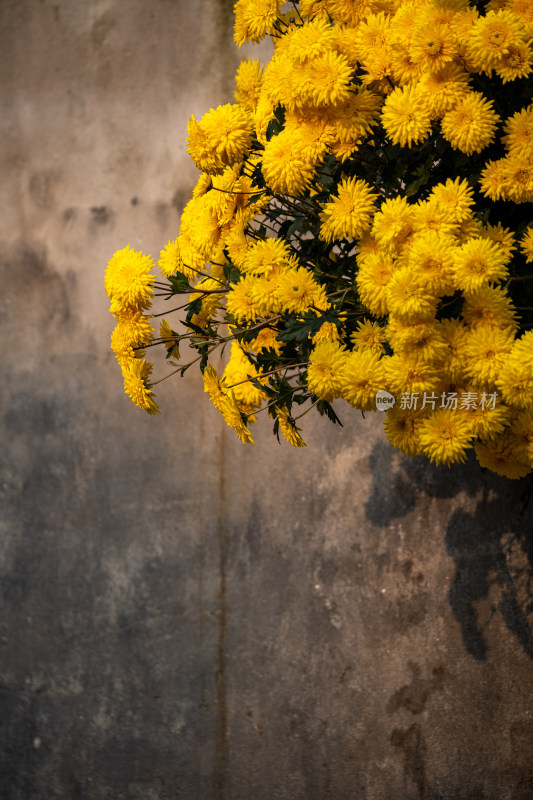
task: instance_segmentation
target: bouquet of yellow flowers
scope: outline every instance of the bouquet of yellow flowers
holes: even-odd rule
[[[160,344],[177,374],[198,363],[210,399],[242,441],[253,444],[249,426],[264,409],[274,421],[274,431],[296,446],[305,445],[297,421],[312,408],[338,422],[332,402],[339,398],[364,412],[383,408],[385,433],[393,445],[408,455],[423,454],[440,465],[463,461],[472,446],[481,465],[509,478],[521,478],[533,469],[533,276],[529,265],[533,260],[533,3],[529,0],[307,0],[284,4],[279,0],[238,0],[234,6],[236,44],[272,37],[274,48],[269,64],[243,60],[237,70],[235,100],[188,122],[188,152],[201,173],[180,221],[179,235],[160,252],[161,280],[152,273],[153,260],[127,246],[111,257],[104,281],[117,322],[111,344],[123,372],[126,394],[149,413],[157,412],[147,348]],[[153,296],[180,297],[178,320],[164,319],[156,333],[151,312]],[[229,360],[218,375],[212,357],[228,348]],[[185,344],[195,352],[182,361]]]

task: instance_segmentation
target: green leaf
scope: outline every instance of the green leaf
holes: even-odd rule
[[[304,231],[306,228],[306,222],[307,222],[305,217],[297,217],[292,223],[289,227],[286,234],[286,238],[289,239],[292,235],[298,231]]]
[[[246,205],[246,207],[247,207],[259,201],[263,195],[264,193],[262,192],[251,195]]]
[[[187,313],[186,318],[188,324],[190,320],[195,314],[200,313],[202,306],[202,298],[197,298],[189,303],[187,306]]]
[[[324,321],[324,314],[317,315],[313,312],[310,312],[301,319],[291,319],[287,321],[286,329],[279,334],[277,338],[281,341],[286,342],[294,341],[297,342],[302,342],[308,338],[319,330]]]
[[[325,415],[335,424],[337,424],[343,427],[342,423],[329,403],[321,399],[317,404],[317,409],[321,415]]]
[[[193,288],[190,284],[188,278],[182,273],[178,271],[173,275],[168,278],[171,285],[172,294],[181,294],[191,290]]]

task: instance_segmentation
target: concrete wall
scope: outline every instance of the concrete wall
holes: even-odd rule
[[[203,393],[198,375],[161,384],[158,398],[164,414],[152,420],[127,400],[107,341],[113,325],[101,278],[109,255],[127,243],[155,255],[176,233],[178,216],[196,176],[185,152],[186,119],[230,98],[237,53],[231,42],[231,3],[213,0],[4,0],[0,5],[1,113],[2,420],[0,578],[0,797],[4,800],[212,800],[526,800],[533,797],[533,646],[530,580],[532,511],[520,514],[522,486],[484,475],[472,464],[450,471],[400,457],[386,442],[377,419],[363,419],[346,406],[339,407],[345,429],[306,416],[306,451],[276,444],[266,420],[256,428],[257,447],[245,448],[225,429]]]

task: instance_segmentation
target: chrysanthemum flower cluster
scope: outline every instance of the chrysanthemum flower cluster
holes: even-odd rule
[[[521,478],[533,469],[533,274],[533,91],[533,4],[527,0],[304,0],[284,4],[279,0],[238,0],[234,7],[236,44],[272,36],[275,51],[268,65],[244,60],[237,70],[235,100],[189,121],[188,150],[201,174],[181,218],[179,235],[162,250],[158,265],[165,280],[155,280],[150,259],[126,246],[110,259],[105,283],[118,324],[111,339],[131,400],[150,413],[157,412],[146,349],[162,344],[175,371],[182,373],[196,362],[203,372],[205,392],[243,442],[253,443],[250,425],[263,410],[274,419],[274,431],[295,446],[304,446],[297,421],[313,407],[338,423],[339,399],[364,412],[376,411],[376,397],[388,396],[384,430],[392,444],[408,455],[421,454],[442,465],[462,461],[473,447],[480,465],[510,478]],[[178,298],[179,322],[163,319],[156,338],[151,309],[153,295]],[[219,375],[214,357],[227,348],[229,359]],[[181,359],[184,344],[195,351],[192,358]]]

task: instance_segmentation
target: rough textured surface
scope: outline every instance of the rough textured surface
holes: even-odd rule
[[[273,441],[268,424],[259,427],[256,448],[245,448],[226,431],[202,393],[198,376],[162,384],[158,393],[164,416],[150,420],[128,402],[107,344],[111,325],[101,275],[110,253],[128,242],[155,255],[171,236],[196,175],[184,147],[187,117],[229,99],[237,53],[231,48],[231,2],[170,0],[4,1],[0,6],[1,109],[1,311],[3,354],[0,575],[0,795],[3,800],[349,800],[528,800],[533,797],[533,646],[531,603],[532,511],[520,515],[522,486],[482,474],[473,463],[449,472],[404,459],[385,442],[378,419],[363,419],[342,407],[343,431],[307,416],[308,449],[298,452]]]

